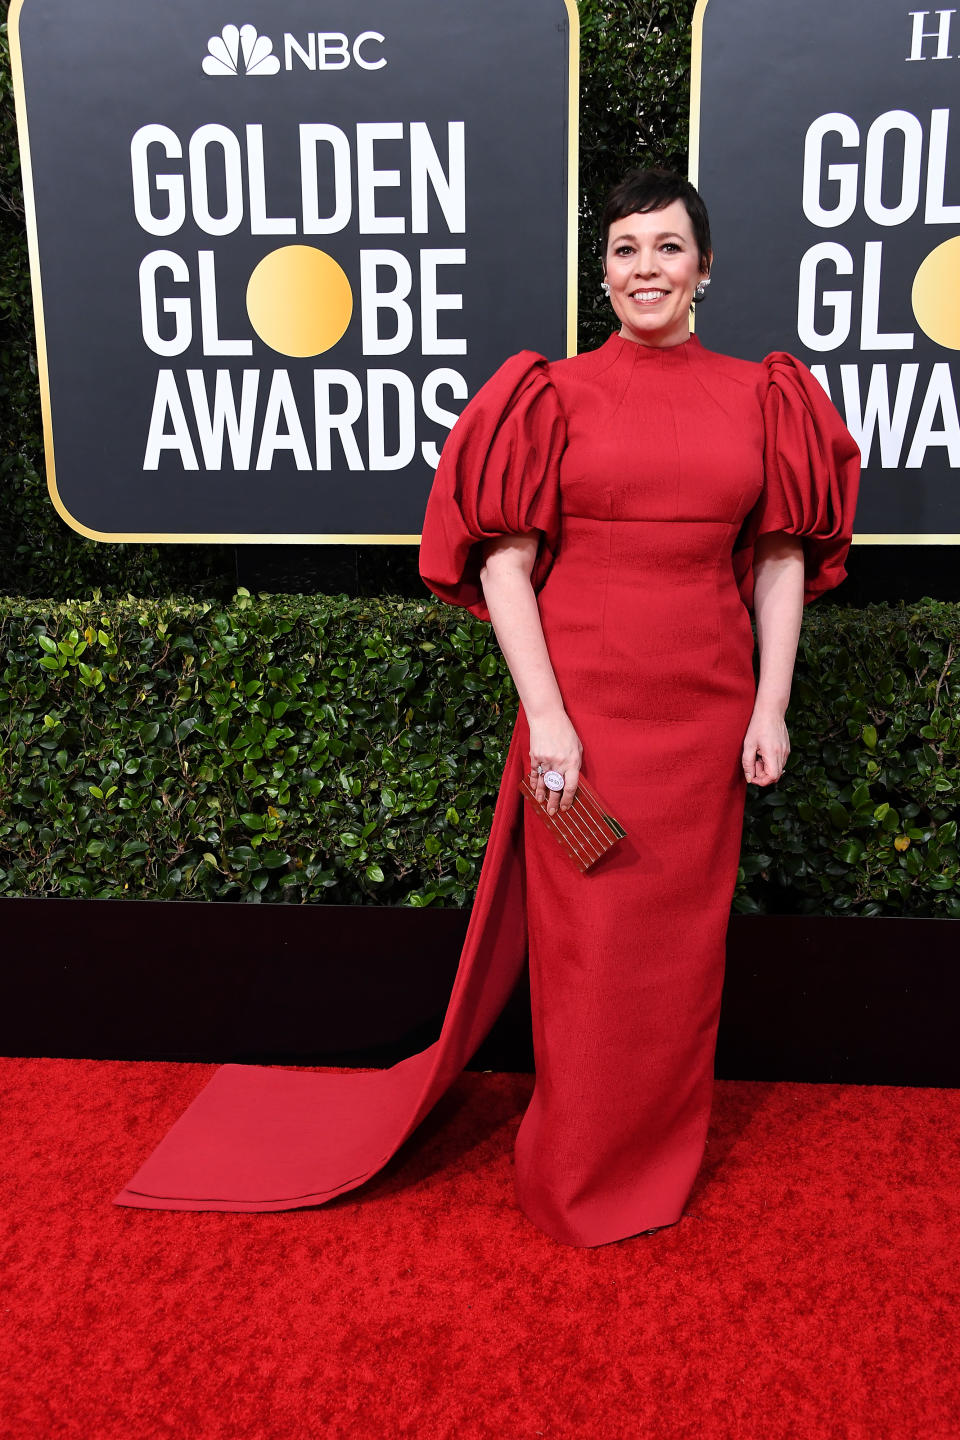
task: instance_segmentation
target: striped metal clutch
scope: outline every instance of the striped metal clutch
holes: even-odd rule
[[[595,792],[581,775],[573,804],[566,811],[560,810],[552,816],[547,813],[546,799],[540,804],[536,799],[536,792],[525,776],[520,782],[520,789],[556,839],[582,872],[586,872],[619,840],[626,836],[625,828],[606,809]]]

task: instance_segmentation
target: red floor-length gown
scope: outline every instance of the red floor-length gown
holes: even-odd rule
[[[804,538],[807,600],[843,579],[859,473],[859,452],[823,391],[801,364],[783,352],[753,364],[709,352],[694,338],[672,348],[649,348],[614,335],[596,351],[552,364],[527,351],[508,360],[470,402],[444,448],[424,522],[420,573],[437,596],[487,619],[479,578],[481,542],[500,533],[540,531],[542,538],[533,577],[549,652],[566,708],[583,745],[583,773],[626,827],[629,836],[583,876],[523,804],[517,785],[528,764],[529,733],[522,707],[518,714],[465,944],[441,1036],[435,1044],[386,1070],[340,1075],[232,1065],[221,1068],[117,1199],[120,1204],[154,1208],[265,1211],[320,1204],[361,1184],[385,1164],[462,1069],[497,1017],[529,957],[536,1081],[514,1148],[517,1200],[529,1219],[558,1241],[595,1246],[679,1220],[701,1162],[710,1112],[727,922],[739,853],[744,795],[740,750],[755,696],[750,616],[753,542],[760,533],[782,531]]]

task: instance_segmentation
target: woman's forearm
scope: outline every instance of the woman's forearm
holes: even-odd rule
[[[487,544],[480,576],[487,607],[501,650],[505,657],[529,725],[529,784],[535,787],[535,797],[552,816],[559,809],[568,810],[576,798],[584,748],[565,708],[544,638],[537,598],[531,582],[539,537],[534,534],[500,536]],[[546,789],[544,775],[554,769],[563,777],[563,793]]]
[[[796,537],[780,533],[759,537],[754,562],[755,581],[754,600],[760,666],[757,694],[757,706],[785,713],[789,700],[803,610],[804,564],[802,541]]]
[[[536,598],[528,572],[516,565],[486,566],[481,573],[484,597],[498,642],[515,684],[521,704],[529,720],[538,720],[562,711],[564,707],[545,642]]]

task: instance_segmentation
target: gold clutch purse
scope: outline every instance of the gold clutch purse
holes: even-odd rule
[[[581,775],[573,804],[566,810],[558,810],[555,815],[549,815],[546,808],[546,799],[541,803],[537,801],[536,794],[527,777],[520,780],[520,790],[558,842],[582,872],[586,872],[619,840],[626,836],[625,828],[606,809],[595,792]]]

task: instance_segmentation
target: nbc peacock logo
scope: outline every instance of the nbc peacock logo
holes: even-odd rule
[[[208,52],[202,62],[203,71],[209,76],[238,75],[272,75],[279,72],[280,60],[273,52],[273,41],[267,36],[258,34],[255,26],[249,23],[238,27],[232,24],[225,25],[220,35],[213,35],[208,42]]]

